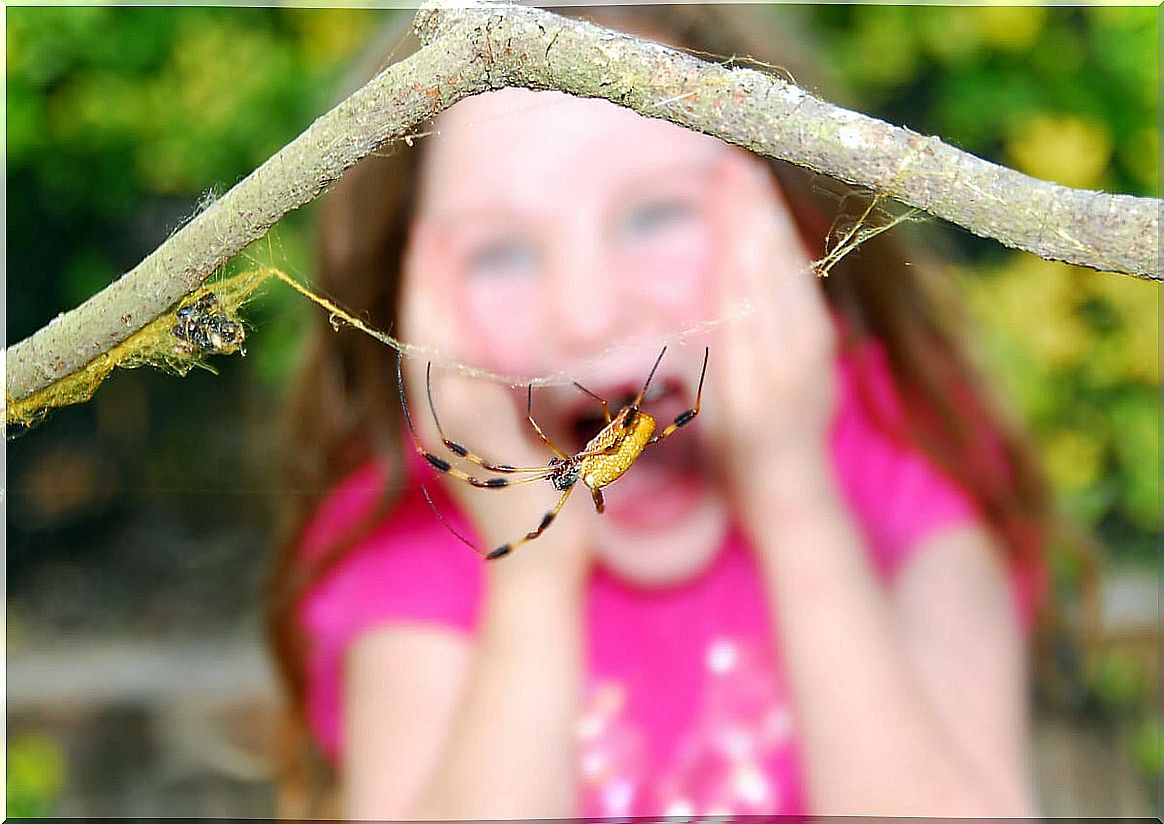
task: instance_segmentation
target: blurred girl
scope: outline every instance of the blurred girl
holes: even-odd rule
[[[486,563],[451,532],[454,528],[486,551],[532,532],[559,495],[544,482],[486,491],[432,471],[403,426],[392,351],[350,330],[335,333],[322,321],[292,405],[288,477],[303,498],[287,500],[287,536],[272,579],[271,635],[298,714],[336,777],[341,814],[358,818],[462,818],[759,813],[1018,816],[1032,812],[1025,777],[1025,634],[1033,609],[1047,508],[1042,478],[972,375],[950,305],[940,302],[925,272],[888,234],[865,244],[821,280],[813,275],[838,204],[810,174],[604,102],[510,89],[464,101],[440,116],[420,149],[369,159],[347,174],[326,202],[318,285],[329,295],[404,339],[471,366],[517,376],[564,374],[617,409],[640,389],[663,344],[683,330],[707,329],[666,350],[642,409],[665,425],[695,404],[705,345],[711,353],[698,417],[650,449],[605,494],[601,516],[581,488],[545,532],[501,560]],[[422,448],[480,478],[491,474],[443,449],[433,412],[449,438],[492,462],[543,467],[552,456],[526,420],[526,393],[434,367],[431,411],[423,361],[405,360],[405,388]],[[758,19],[690,6],[602,11],[599,22],[703,52],[778,60]],[[573,454],[606,422],[599,401],[567,383],[533,391],[533,416],[549,440]],[[418,484],[429,486],[444,525],[425,501]]]

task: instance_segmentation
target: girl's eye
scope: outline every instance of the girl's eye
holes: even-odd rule
[[[692,210],[690,204],[678,199],[672,199],[645,203],[632,209],[625,217],[623,223],[623,231],[626,236],[632,238],[645,236],[670,228],[690,217]]]
[[[539,256],[538,251],[534,244],[518,239],[503,238],[484,243],[468,254],[468,269],[474,275],[495,276],[525,274],[531,274],[537,270]]]

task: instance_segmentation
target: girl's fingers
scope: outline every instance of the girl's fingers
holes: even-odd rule
[[[812,270],[810,257],[782,194],[767,167],[746,156],[735,173],[734,202],[734,217],[738,232],[738,251],[735,257],[735,287],[751,297],[757,318],[757,331],[766,342],[777,345],[781,337],[796,334],[807,324],[821,324],[827,314],[822,292]]]
[[[781,450],[781,439],[797,439],[821,430],[831,411],[831,389],[834,334],[824,297],[796,225],[775,182],[763,164],[740,152],[732,163],[725,163],[720,191],[725,245],[724,268],[720,275],[722,314],[731,319],[719,328],[719,390],[722,399],[723,419],[710,421],[727,445],[726,455],[740,455]]]

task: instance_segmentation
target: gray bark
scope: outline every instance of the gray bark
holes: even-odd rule
[[[942,142],[821,101],[783,79],[752,69],[711,64],[671,49],[540,10],[508,5],[482,5],[465,9],[424,8],[417,14],[416,28],[425,48],[381,73],[325,115],[109,287],[14,346],[7,353],[7,399],[19,400],[75,371],[164,312],[292,210],[312,200],[355,163],[389,141],[403,137],[463,97],[509,86],[556,90],[608,100],[650,117],[661,118],[884,194],[1014,248],[1096,269],[1161,280],[1159,241],[1161,200],[1076,190],[1032,178],[977,158]]]

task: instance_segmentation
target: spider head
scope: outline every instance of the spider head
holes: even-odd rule
[[[580,478],[580,469],[575,461],[556,457],[550,459],[548,465],[553,473],[549,479],[554,488],[559,491],[565,491],[573,487]]]

